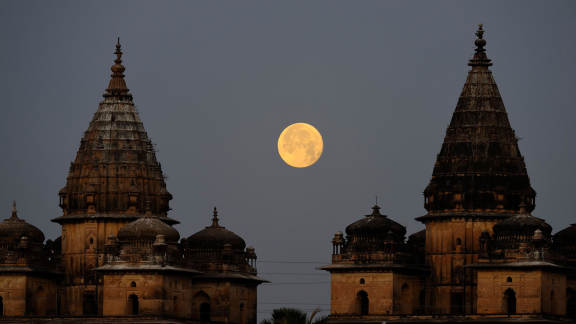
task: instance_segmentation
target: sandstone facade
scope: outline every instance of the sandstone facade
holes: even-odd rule
[[[331,273],[331,323],[377,322],[418,322],[430,320],[442,322],[480,322],[531,321],[546,323],[570,321],[576,314],[575,282],[576,272],[576,224],[552,236],[552,229],[544,220],[530,215],[535,206],[535,191],[531,186],[526,167],[497,86],[489,68],[492,64],[486,53],[483,29],[481,25],[476,33],[476,51],[469,63],[470,69],[433,170],[432,178],[424,192],[424,205],[428,214],[417,218],[426,228],[405,240],[405,228],[379,212],[379,206],[374,206],[374,212],[346,228],[346,237],[339,231],[333,238],[332,264],[322,267]]]
[[[265,280],[258,277],[255,265],[256,256],[254,248],[247,247],[243,239],[221,226],[215,207],[211,225],[188,238],[180,239],[180,234],[171,226],[179,222],[168,216],[171,194],[167,191],[161,166],[156,158],[154,149],[135,108],[132,96],[126,86],[121,48],[118,41],[111,79],[102,101],[81,141],[76,157],[71,164],[65,187],[59,192],[62,215],[52,220],[62,226],[62,235],[57,240],[44,242],[44,235],[40,230],[19,218],[15,206],[11,217],[0,223],[0,316],[17,320],[46,317],[80,318],[97,322],[120,317],[124,322],[136,317],[138,321],[151,320],[206,321],[243,324],[256,322],[257,286]]]

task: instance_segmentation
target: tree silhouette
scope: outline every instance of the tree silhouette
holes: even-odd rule
[[[329,317],[325,316],[321,317],[315,320],[315,316],[320,312],[320,309],[315,309],[309,316],[304,312],[298,309],[292,308],[281,308],[277,309],[274,309],[272,313],[272,318],[263,320],[260,324],[326,324]]]

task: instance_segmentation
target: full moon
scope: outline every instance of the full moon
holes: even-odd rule
[[[278,150],[279,154],[285,163],[293,167],[302,168],[313,165],[321,157],[323,150],[323,140],[319,131],[312,125],[305,123],[294,123],[283,130],[278,139]]]

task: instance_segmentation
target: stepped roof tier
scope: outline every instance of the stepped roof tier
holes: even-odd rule
[[[169,202],[172,198],[171,194],[167,191],[161,166],[156,157],[154,147],[143,126],[124,78],[125,68],[122,64],[122,55],[121,46],[118,40],[115,53],[117,58],[111,68],[111,79],[100,104],[81,141],[75,160],[71,163],[65,187],[60,190],[60,205],[64,215],[53,220],[59,223],[81,219],[105,217],[110,218],[133,219],[144,215],[146,210],[146,202],[149,202],[152,215],[172,224],[178,222],[167,217],[167,213],[170,209]]]
[[[195,249],[209,249],[218,250],[223,249],[227,244],[234,250],[244,250],[246,246],[245,241],[240,236],[229,230],[219,224],[218,212],[215,206],[213,212],[212,224],[204,229],[197,232],[188,237],[187,242],[188,247]]]
[[[485,51],[486,41],[483,37],[484,31],[480,24],[477,34],[475,54],[468,64],[471,68],[458,101],[435,164],[431,180],[424,192],[425,204],[428,214],[417,219],[423,221],[438,216],[461,215],[474,215],[488,217],[506,217],[517,213],[521,203],[525,202],[528,213],[534,209],[536,193],[531,186],[524,160],[518,148],[518,140],[510,124],[504,104],[495,81],[489,68],[492,64]]]
[[[150,215],[145,215],[145,216],[127,224],[120,228],[117,236],[120,241],[138,240],[145,241],[155,241],[158,235],[164,236],[166,241],[177,243],[180,237],[179,232],[169,225],[155,217],[151,217]]]
[[[406,228],[400,224],[380,213],[380,206],[374,205],[372,208],[372,212],[359,220],[347,226],[345,230],[348,238],[348,243],[347,248],[351,251],[359,250],[364,251],[375,249],[380,249],[390,241],[403,243],[406,232]]]
[[[494,225],[493,230],[496,238],[502,240],[515,240],[519,241],[524,240],[531,240],[533,237],[536,230],[540,231],[541,235],[547,239],[551,238],[552,227],[544,220],[533,216],[525,210],[525,208],[522,204],[520,211],[517,215],[508,218],[501,222]]]

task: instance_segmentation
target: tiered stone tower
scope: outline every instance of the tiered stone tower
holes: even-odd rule
[[[104,261],[104,247],[107,237],[116,235],[120,227],[144,215],[148,205],[152,215],[161,219],[168,224],[174,224],[178,222],[167,217],[171,195],[167,190],[160,164],[156,158],[153,146],[138,115],[131,95],[124,79],[125,68],[122,64],[122,55],[121,46],[118,39],[115,53],[117,57],[111,68],[112,72],[111,79],[99,107],[82,139],[75,160],[71,164],[65,187],[60,190],[60,205],[64,215],[53,220],[62,225],[62,260],[66,275],[65,298],[63,305],[68,305],[64,312],[71,315],[89,315],[96,312],[97,298],[98,294],[96,286],[94,268],[102,265]]]
[[[469,62],[470,70],[454,112],[440,152],[437,156],[431,181],[424,192],[427,214],[417,219],[426,225],[426,260],[432,271],[427,299],[436,313],[455,313],[472,312],[475,283],[471,271],[464,271],[463,267],[477,261],[480,248],[479,239],[482,232],[492,233],[492,228],[496,223],[517,213],[522,202],[528,211],[534,210],[535,191],[531,187],[523,157],[520,153],[514,131],[511,127],[499,90],[489,68],[492,64],[486,54],[483,28],[480,24],[477,34],[475,54]]]
[[[329,324],[373,323],[420,323],[424,322],[479,323],[530,321],[536,323],[562,323],[575,316],[576,294],[575,248],[576,226],[572,226],[552,236],[552,228],[544,220],[531,215],[535,205],[535,192],[531,187],[524,160],[518,149],[517,139],[511,126],[501,97],[490,70],[491,63],[486,54],[481,24],[476,33],[476,51],[469,63],[471,67],[450,123],[429,184],[424,192],[427,214],[416,219],[425,224],[426,229],[413,234],[404,242],[405,228],[380,214],[376,205],[373,214],[346,227],[347,237],[338,231],[333,239],[332,264],[321,268],[331,272],[331,305]]]

